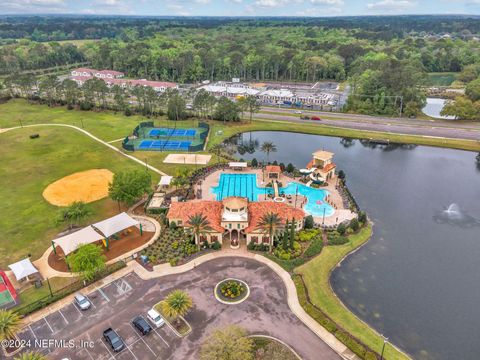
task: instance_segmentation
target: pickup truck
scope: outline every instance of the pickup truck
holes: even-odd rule
[[[107,328],[103,333],[103,335],[107,343],[110,345],[114,352],[119,352],[125,348],[125,344],[123,340],[112,328]]]

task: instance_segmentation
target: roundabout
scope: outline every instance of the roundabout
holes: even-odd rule
[[[250,290],[248,284],[242,280],[231,278],[227,278],[217,283],[214,289],[214,294],[216,299],[223,304],[232,305],[240,304],[248,298],[250,294]]]

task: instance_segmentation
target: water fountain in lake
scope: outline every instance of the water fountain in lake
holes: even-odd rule
[[[468,214],[460,208],[459,204],[452,203],[445,209],[436,213],[433,218],[436,223],[470,227],[473,226],[480,225],[480,219],[476,219]]]

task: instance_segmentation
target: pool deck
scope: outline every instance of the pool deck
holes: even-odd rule
[[[322,217],[314,217],[315,222],[321,225],[322,223],[326,226],[330,226],[335,225],[347,220],[351,220],[356,215],[348,209],[344,209],[342,198],[339,192],[336,188],[336,179],[334,178],[329,182],[328,186],[322,187],[321,189],[327,190],[329,194],[326,201],[336,209],[333,215],[325,217],[324,223]],[[216,200],[215,194],[211,192],[211,188],[218,185],[221,174],[257,174],[257,185],[260,187],[264,187],[267,181],[263,182],[263,178],[262,169],[250,169],[239,171],[230,169],[218,170],[210,174],[198,184],[194,185],[195,193],[197,193],[197,190],[201,190],[201,200]],[[294,195],[291,200],[286,200],[286,203],[292,206],[303,208],[307,201],[305,197],[301,195],[298,195],[296,200]],[[290,182],[296,182],[300,183],[298,180],[281,174],[279,180],[284,186]],[[263,194],[259,196],[260,201],[268,201],[272,202],[274,201]]]

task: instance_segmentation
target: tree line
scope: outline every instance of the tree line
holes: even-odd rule
[[[177,89],[168,89],[164,92],[158,93],[151,87],[138,86],[124,88],[118,85],[110,87],[102,80],[94,77],[88,80],[80,87],[75,81],[68,78],[61,80],[55,75],[44,76],[38,78],[32,75],[22,74],[15,74],[5,78],[0,86],[9,98],[21,97],[31,101],[43,102],[50,106],[65,105],[70,109],[91,110],[101,110],[108,109],[123,112],[127,116],[137,113],[146,116],[159,116],[166,115],[171,120],[183,120],[191,117],[208,118],[225,122],[230,121],[240,121],[245,112],[251,121],[255,113],[259,112],[260,107],[255,96],[249,96],[243,97],[234,102],[226,97],[217,98],[203,89],[198,90],[194,89],[181,92]]]

